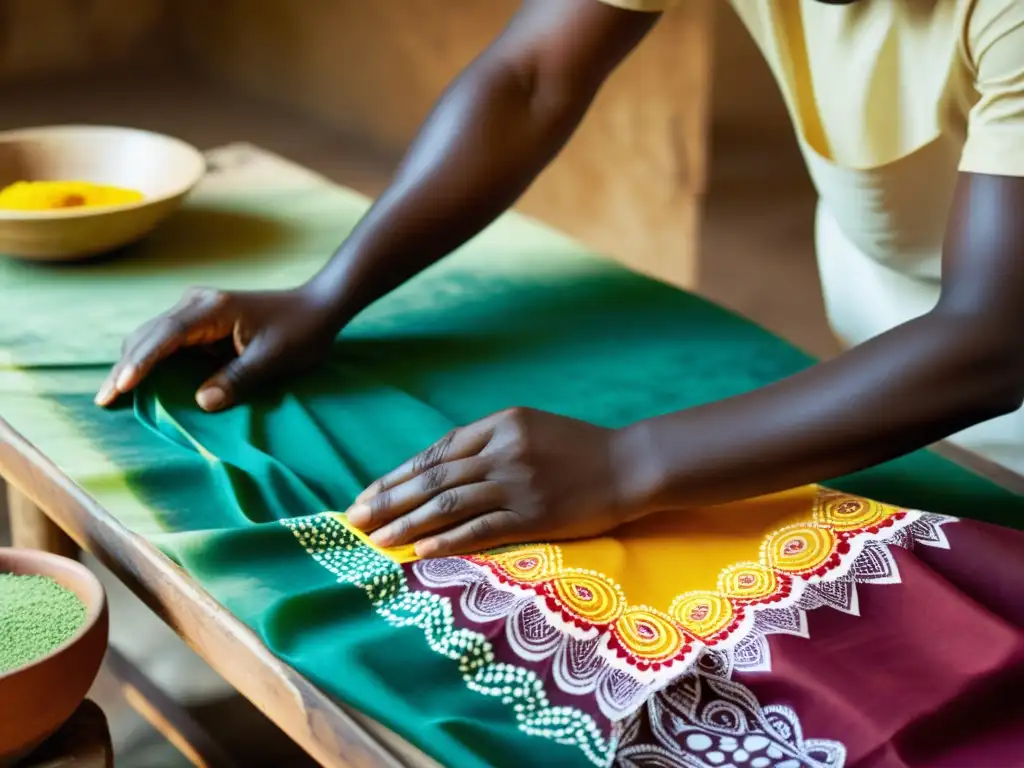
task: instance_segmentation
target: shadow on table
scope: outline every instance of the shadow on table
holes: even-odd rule
[[[290,227],[281,220],[232,210],[195,205],[179,211],[149,236],[138,243],[81,261],[27,262],[32,268],[57,272],[72,270],[87,272],[102,270],[105,274],[134,273],[142,269],[148,272],[155,268],[165,267],[176,270],[230,263],[236,260],[254,261],[262,258],[281,258],[283,243],[295,240]]]

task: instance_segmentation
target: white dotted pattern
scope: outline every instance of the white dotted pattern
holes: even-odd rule
[[[338,577],[339,583],[350,584],[363,589],[377,613],[395,627],[419,627],[433,651],[458,663],[459,670],[468,688],[482,695],[497,698],[512,708],[520,729],[526,734],[551,739],[561,744],[578,747],[593,765],[608,766],[614,757],[615,740],[606,737],[592,717],[572,707],[552,706],[545,693],[542,680],[531,670],[496,661],[492,645],[481,633],[455,627],[451,602],[443,596],[409,589],[400,566],[361,543],[330,514],[281,521],[311,556],[322,566]]]

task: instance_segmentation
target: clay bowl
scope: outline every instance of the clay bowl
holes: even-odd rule
[[[137,190],[146,196],[140,202],[114,206],[68,208],[52,211],[20,211],[0,210],[0,254],[26,259],[49,260],[74,260],[105,253],[139,240],[170,216],[205,173],[205,161],[199,150],[175,138],[137,129],[94,126],[56,126],[0,132],[0,189],[18,181],[80,181],[117,186]]]
[[[108,616],[104,591],[99,581],[87,568],[75,561],[55,555],[26,549],[0,548],[0,572],[48,576],[76,594],[86,607],[86,619],[76,635],[50,653],[29,664],[0,675],[0,766],[7,766],[30,752],[58,729],[75,711],[83,701],[97,674],[107,648]]]

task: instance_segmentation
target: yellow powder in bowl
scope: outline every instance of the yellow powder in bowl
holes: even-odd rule
[[[93,184],[88,182],[66,181],[36,181],[32,182],[20,181],[0,190],[0,209],[22,211],[43,211],[73,208],[111,206],[135,203],[143,200],[144,195],[137,191],[118,187]]]

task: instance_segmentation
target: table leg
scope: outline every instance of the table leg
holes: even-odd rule
[[[15,547],[35,549],[77,559],[79,549],[75,542],[59,527],[49,519],[37,505],[12,485],[8,484],[7,489],[12,541]]]

